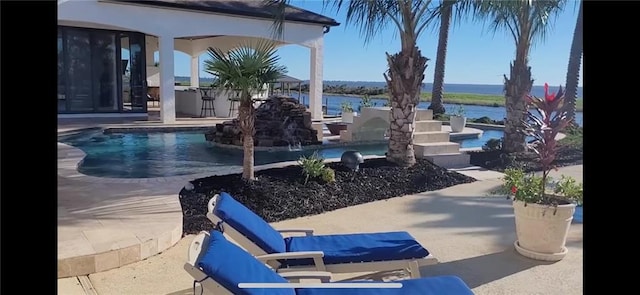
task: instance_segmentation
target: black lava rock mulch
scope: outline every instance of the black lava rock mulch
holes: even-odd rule
[[[190,191],[183,189],[180,193],[180,201],[184,215],[183,234],[195,234],[203,230],[210,230],[214,225],[206,218],[207,202],[216,194],[224,190],[268,222],[274,222],[299,217],[317,214],[359,204],[427,191],[437,190],[459,184],[474,182],[473,178],[439,167],[425,160],[419,159],[416,165],[409,168],[399,167],[383,159],[369,159],[364,162],[358,172],[349,171],[339,163],[328,163],[327,166],[335,170],[336,179],[335,183],[321,183],[311,180],[305,185],[301,168],[297,166],[269,169],[256,172],[256,180],[252,182],[243,181],[240,174],[222,175],[193,180],[194,189]]]
[[[503,172],[507,167],[521,167],[525,172],[541,171],[541,165],[536,161],[536,156],[533,152],[515,153],[506,153],[500,150],[495,150],[491,151],[486,151],[470,152],[470,164],[482,167],[491,170]],[[554,165],[558,167],[583,164],[583,150],[581,147],[565,146],[559,149]]]

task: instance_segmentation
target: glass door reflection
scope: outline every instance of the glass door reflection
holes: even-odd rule
[[[121,46],[121,56],[122,72],[120,73],[122,78],[122,107],[123,111],[131,111],[142,112],[146,111],[147,92],[146,77],[146,61],[144,43],[145,39],[143,34],[137,33],[123,33],[120,38]]]
[[[58,111],[67,111],[66,87],[66,80],[67,82],[65,67],[64,35],[62,30],[58,27],[57,50],[58,54],[57,63],[58,74],[57,91],[57,97]]]
[[[94,103],[97,111],[118,111],[119,107],[117,97],[117,75],[115,34],[111,32],[97,32],[93,34],[92,43],[92,51],[93,57],[92,64],[94,73],[93,78],[93,91]]]
[[[92,98],[91,63],[91,58],[90,33],[84,30],[70,29],[66,32],[67,41],[66,54],[68,61],[67,69],[68,71],[68,89],[66,89],[67,110],[77,112],[92,112],[94,109],[94,102]]]

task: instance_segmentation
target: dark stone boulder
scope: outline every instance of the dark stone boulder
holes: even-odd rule
[[[254,145],[267,147],[276,146],[301,145],[301,146],[322,144],[317,138],[317,130],[312,128],[311,114],[307,111],[305,106],[299,103],[297,99],[285,96],[272,96],[262,103],[255,111],[255,126]],[[237,119],[233,119],[216,125],[215,127],[205,133],[206,140],[224,144],[242,145],[242,134],[239,127],[239,123]]]

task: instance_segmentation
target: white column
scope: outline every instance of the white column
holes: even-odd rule
[[[200,74],[199,67],[199,56],[191,56],[191,72],[190,83],[191,87],[199,87],[199,72]]]
[[[160,36],[159,41],[160,84],[160,115],[162,123],[168,124],[175,123],[176,112],[175,107],[175,90],[174,61],[174,40],[173,36]]]
[[[152,67],[154,66],[153,61],[153,47],[152,47],[148,45],[145,47],[147,59],[147,67]]]
[[[312,120],[319,120],[323,119],[322,106],[323,84],[323,38],[321,37],[316,40],[315,45],[311,48],[310,61],[310,73],[309,96],[309,104]]]
[[[146,63],[147,67],[151,67],[154,66],[154,54],[156,47],[157,49],[157,44],[153,44],[155,40],[156,39],[150,36],[146,36],[145,41],[146,39],[146,46],[145,44],[146,54]]]

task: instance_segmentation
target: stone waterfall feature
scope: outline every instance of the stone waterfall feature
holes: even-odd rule
[[[307,111],[305,106],[299,103],[297,99],[285,96],[272,96],[262,103],[256,110],[254,146],[270,147],[277,146],[295,146],[318,145],[322,143],[318,141],[317,130],[312,128],[311,113]],[[212,141],[219,144],[242,146],[242,136],[237,118],[217,125],[206,133],[205,136],[208,141]]]

